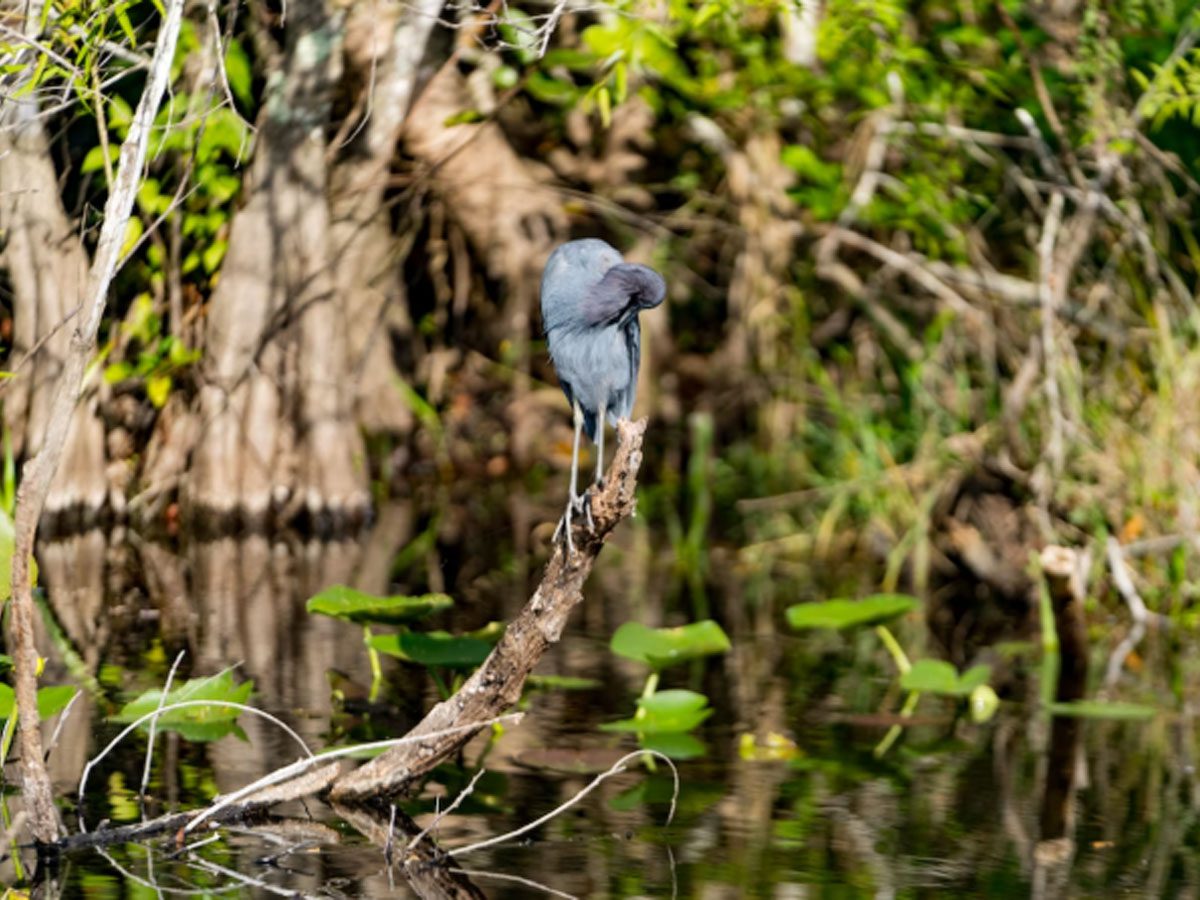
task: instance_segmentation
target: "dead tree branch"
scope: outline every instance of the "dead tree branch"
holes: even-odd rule
[[[608,537],[622,520],[634,513],[637,475],[642,459],[642,443],[646,427],[645,420],[618,424],[618,447],[602,489],[592,491],[591,505],[595,527],[591,532],[581,523],[573,534],[577,553],[570,557],[559,544],[547,565],[542,581],[518,617],[509,626],[489,657],[454,696],[434,707],[408,736],[430,735],[429,739],[398,746],[336,781],[330,795],[337,801],[355,801],[399,792],[446,759],[488,722],[518,702],[526,679],[550,645],[558,641],[571,611],[583,598],[582,587]],[[470,731],[433,736],[438,732],[473,724],[479,727]]]
[[[86,288],[83,314],[76,324],[65,365],[56,388],[42,449],[23,468],[15,515],[15,543],[12,567],[12,634],[16,661],[15,690],[19,713],[24,798],[30,813],[31,828],[37,841],[47,843],[57,838],[58,826],[49,777],[44,764],[36,701],[38,657],[33,634],[34,609],[29,568],[37,525],[61,458],[74,408],[78,399],[85,367],[94,349],[110,283],[114,277],[146,156],[154,118],[165,92],[182,19],[183,0],[169,0],[160,30],[147,82],[119,156],[119,169],[104,212],[104,221]]]

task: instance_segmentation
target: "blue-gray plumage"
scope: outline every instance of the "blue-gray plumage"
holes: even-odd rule
[[[604,429],[605,419],[619,420],[629,418],[634,404],[640,358],[640,311],[658,306],[667,294],[663,277],[647,266],[625,263],[619,252],[602,240],[582,239],[563,244],[552,253],[545,266],[541,287],[542,314],[550,355],[575,418],[570,497],[559,530],[565,530],[568,549],[573,551],[570,522],[572,512],[585,512],[590,522],[590,509],[576,492],[581,429],[598,445],[596,483],[602,478]]]

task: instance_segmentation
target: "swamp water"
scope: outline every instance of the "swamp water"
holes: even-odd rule
[[[1195,895],[1200,886],[1196,730],[1188,688],[1197,678],[1190,635],[1150,632],[1117,687],[1117,699],[1153,704],[1161,711],[1147,719],[1075,719],[1064,731],[1037,700],[1053,677],[1036,642],[1010,642],[987,651],[1003,702],[991,720],[975,724],[960,701],[925,694],[899,741],[878,752],[905,699],[891,659],[872,628],[797,632],[788,628],[783,606],[828,595],[811,583],[779,581],[736,570],[737,589],[714,586],[705,601],[730,637],[731,649],[662,672],[660,689],[690,689],[706,695],[713,709],[677,761],[680,784],[674,819],[667,825],[674,785],[666,763],[633,764],[551,821],[516,839],[456,858],[475,888],[487,897],[823,897]],[[107,718],[129,699],[163,684],[178,650],[187,651],[176,678],[211,674],[236,663],[235,680],[253,679],[252,703],[282,719],[313,749],[402,735],[437,699],[454,674],[384,658],[381,694],[370,700],[371,666],[361,626],[305,612],[305,599],[334,583],[354,584],[375,592],[445,590],[457,603],[431,625],[458,634],[514,617],[541,569],[485,533],[473,539],[492,548],[471,554],[424,539],[420,518],[400,507],[384,511],[372,532],[355,542],[317,544],[246,538],[190,543],[182,552],[126,535],[87,534],[39,546],[48,668],[44,683],[85,685],[49,759],[69,829],[79,827],[75,794],[82,768],[121,728]],[[608,649],[613,632],[625,621],[674,626],[693,619],[668,564],[649,560],[637,519],[607,548],[561,643],[549,651],[536,673],[587,682],[545,680],[525,695],[523,723],[476,739],[398,811],[425,825],[480,773],[470,793],[435,829],[441,848],[450,851],[529,824],[575,795],[638,743],[635,735],[601,731],[600,725],[632,716],[648,671]],[[277,807],[269,818],[194,836],[182,852],[173,837],[67,855],[33,893],[48,897],[272,896],[377,897],[418,895],[385,861],[384,850],[319,799]],[[159,734],[145,810],[137,802],[147,742],[143,733],[128,739],[91,771],[81,811],[88,827],[126,824],[170,810],[200,806],[300,756],[295,740],[267,720],[243,714],[236,734],[197,742],[168,730]],[[920,612],[889,624],[897,640],[914,659],[937,656]],[[1123,625],[1092,625],[1090,697]],[[1048,815],[1065,817],[1069,840],[1038,842]],[[1062,791],[1063,756],[1082,765],[1075,797]]]

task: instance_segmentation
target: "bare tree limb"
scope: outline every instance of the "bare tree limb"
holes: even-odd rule
[[[582,587],[604,543],[619,523],[634,512],[636,479],[642,459],[642,443],[646,427],[645,419],[618,424],[618,447],[603,488],[592,492],[591,506],[595,527],[592,532],[579,523],[574,534],[576,553],[568,556],[561,545],[556,547],[541,582],[521,613],[509,626],[489,657],[455,695],[435,706],[409,734],[410,738],[430,735],[428,740],[414,741],[395,748],[341,778],[334,785],[330,794],[335,801],[354,801],[399,792],[445,760],[487,722],[519,701],[525,680],[550,645],[558,641],[571,610],[583,599]],[[444,734],[448,729],[475,724],[471,731]]]
[[[66,362],[56,388],[44,442],[38,454],[24,465],[15,514],[15,543],[12,570],[12,632],[15,662],[15,690],[19,713],[24,795],[35,840],[45,844],[54,841],[59,831],[49,777],[44,764],[36,701],[38,656],[33,635],[34,608],[30,580],[30,563],[37,525],[62,454],[87,361],[93,353],[109,287],[114,276],[147,151],[154,118],[166,90],[182,18],[183,0],[169,0],[144,90],[119,155],[119,169],[104,212],[104,222],[86,287],[83,314],[77,321]]]

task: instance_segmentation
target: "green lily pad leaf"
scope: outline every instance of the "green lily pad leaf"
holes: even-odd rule
[[[639,746],[646,750],[654,750],[674,760],[687,760],[702,757],[707,752],[707,748],[701,740],[692,735],[685,732],[667,732],[663,733],[644,733],[639,736]]]
[[[485,660],[492,649],[492,643],[474,637],[460,636],[436,631],[426,633],[406,632],[390,635],[377,635],[370,638],[369,645],[379,651],[404,660],[429,667],[435,666],[456,669],[474,668]]]
[[[39,718],[43,720],[48,719],[65,708],[75,694],[77,689],[70,685],[57,685],[40,688],[37,693],[37,703]],[[12,687],[6,684],[0,683],[0,720],[7,719],[12,713],[15,707],[15,695]]]
[[[1080,700],[1066,703],[1050,703],[1047,708],[1053,715],[1092,719],[1125,720],[1145,720],[1153,717],[1159,712],[1155,707],[1135,703]]]
[[[335,585],[324,590],[308,600],[306,608],[309,613],[317,613],[360,624],[401,624],[411,622],[451,607],[454,601],[445,594],[436,593],[416,596],[398,595],[383,597],[373,595],[342,585]]]
[[[933,659],[922,659],[915,662],[909,670],[903,674],[900,680],[901,687],[907,690],[944,694],[953,694],[958,684],[958,674],[956,668],[948,661]]]
[[[976,688],[986,685],[991,675],[991,666],[980,664],[972,667],[961,674],[958,681],[958,691],[963,695],[970,695]]]
[[[627,622],[618,629],[611,640],[610,647],[614,653],[648,665],[657,670],[676,664],[705,656],[728,652],[731,646],[729,639],[719,625],[710,619],[674,628],[651,628],[635,622]]]
[[[839,630],[857,626],[875,624],[889,620],[917,609],[921,602],[915,597],[898,594],[879,594],[857,600],[839,599],[794,605],[785,610],[790,626],[797,629],[820,628]]]
[[[957,697],[967,697],[978,687],[986,683],[991,673],[990,667],[985,665],[977,665],[960,676],[955,667],[947,661],[932,659],[922,659],[914,663],[909,671],[902,675],[900,681],[901,687],[910,691],[917,691]]]
[[[231,672],[226,671],[207,678],[191,679],[170,692],[163,701],[162,691],[157,689],[146,692],[124,706],[110,721],[121,723],[130,723],[163,706],[192,701],[218,701],[224,703],[245,703],[254,689],[251,679],[236,685]],[[222,705],[194,706],[165,713],[157,719],[157,730],[174,730],[189,741],[212,741],[234,731],[240,710]],[[151,724],[148,720],[140,728],[148,731]]]
[[[708,705],[708,698],[702,694],[685,690],[666,690],[638,700],[639,714],[633,718],[602,724],[601,730],[616,732],[634,732],[644,734],[657,734],[690,731],[710,716],[713,711]]]

